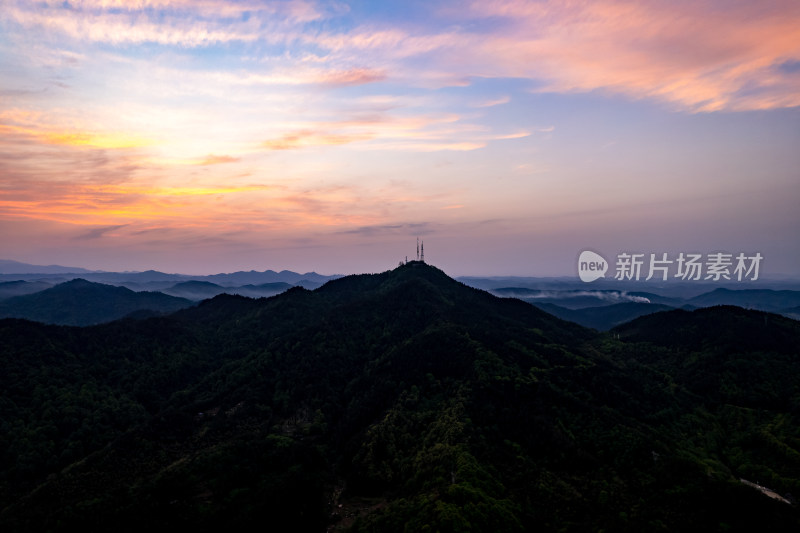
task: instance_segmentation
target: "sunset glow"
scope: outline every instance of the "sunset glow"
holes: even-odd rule
[[[417,236],[424,237],[429,261],[454,275],[571,275],[576,254],[589,247],[613,254],[620,250],[762,252],[765,273],[800,275],[800,7],[795,0],[752,2],[700,1],[527,1],[423,2],[208,0],[0,0],[0,259],[111,270],[153,269],[191,273],[268,269],[344,273],[386,270],[411,253]]]

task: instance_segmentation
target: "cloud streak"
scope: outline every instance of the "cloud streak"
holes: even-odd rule
[[[95,228],[73,238],[76,240],[92,240],[102,238],[108,234],[125,227],[127,224],[121,224],[96,228]]]
[[[538,91],[571,92],[601,89],[640,98],[653,98],[669,102],[689,111],[747,110],[798,106],[800,102],[797,80],[780,71],[779,65],[788,60],[800,60],[800,4],[791,1],[749,2],[626,2],[608,0],[586,3],[508,1],[473,2],[467,12],[479,19],[494,17],[504,21],[503,30],[478,41],[476,51],[465,61],[450,56],[450,61],[461,68],[476,68],[476,74],[496,76],[520,76],[543,82]]]
[[[220,43],[266,41],[280,30],[284,33],[290,28],[317,20],[326,15],[312,3],[301,0],[289,2],[230,2],[219,0],[198,0],[190,1],[168,0],[80,0],[67,3],[50,0],[31,6],[29,2],[9,0],[5,13],[9,19],[29,30],[37,29],[59,34],[75,40],[125,45],[152,43],[169,46],[192,47],[206,47]],[[334,7],[328,14],[342,10]]]
[[[292,150],[316,147],[341,145],[371,141],[368,145],[362,145],[362,149],[371,150],[392,150],[429,152],[447,150],[473,150],[486,146],[486,141],[527,137],[529,133],[523,132],[501,135],[486,135],[482,128],[469,123],[461,123],[461,116],[449,114],[410,116],[395,116],[384,114],[365,114],[337,121],[319,121],[306,124],[302,127],[295,127],[289,132],[263,142],[262,147],[268,150]]]
[[[7,11],[11,18],[22,26],[31,30],[60,33],[71,39],[108,43],[116,45],[129,44],[155,43],[162,45],[197,47],[236,41],[254,41],[260,39],[260,34],[252,24],[238,24],[231,26],[200,21],[190,22],[176,20],[165,23],[152,21],[143,16],[135,18],[126,13],[85,13],[54,9],[47,13],[34,12],[13,8]]]

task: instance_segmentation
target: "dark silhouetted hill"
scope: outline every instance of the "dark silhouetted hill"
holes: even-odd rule
[[[624,302],[615,304],[593,307],[574,309],[563,308],[554,304],[533,304],[541,309],[558,317],[584,326],[602,331],[606,331],[614,327],[642,316],[674,308],[667,305],[635,302]]]
[[[135,292],[126,288],[89,282],[81,279],[75,279],[32,294],[9,298],[0,302],[0,317],[24,318],[30,320],[52,324],[83,326],[116,320],[136,311],[148,310],[160,313],[169,313],[193,304],[188,300],[153,292]]]
[[[193,280],[178,283],[168,288],[159,291],[169,295],[196,301],[211,298],[227,291],[225,287],[209,282]]]
[[[17,281],[0,282],[0,300],[6,299],[11,297],[32,294],[44,290],[53,286],[52,284],[38,281],[29,281],[19,280]]]
[[[560,319],[519,300],[498,297],[461,284],[430,265],[414,261],[382,274],[343,276],[313,291],[296,286],[274,297],[257,299],[223,294],[167,316],[123,320],[86,328],[51,326],[15,319],[0,320],[0,414],[5,436],[0,442],[0,527],[4,531],[131,531],[184,528],[194,531],[243,530],[290,527],[292,531],[754,531],[798,531],[800,519],[796,506],[769,498],[738,479],[757,481],[781,493],[800,494],[800,435],[796,348],[800,339],[796,321],[731,307],[654,313],[602,334]]]
[[[690,299],[686,302],[696,307],[705,307],[719,305],[733,305],[746,308],[751,308],[766,311],[779,312],[786,308],[800,306],[800,291],[788,290],[753,289],[734,290],[725,288],[719,288],[715,290]]]

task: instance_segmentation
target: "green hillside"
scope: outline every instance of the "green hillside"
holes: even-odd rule
[[[434,267],[416,261],[381,274],[349,276],[332,281],[312,292],[298,287],[266,300],[223,295],[172,315],[79,328],[40,325],[20,320],[0,320],[0,392],[0,418],[4,439],[0,440],[0,527],[4,531],[135,531],[184,527],[197,531],[276,529],[288,522],[294,531],[674,531],[703,529],[711,531],[798,531],[800,514],[794,505],[769,498],[738,479],[756,480],[783,494],[800,494],[797,369],[800,327],[789,319],[728,307],[652,314],[603,335],[561,320],[519,300],[499,298],[456,282]]]

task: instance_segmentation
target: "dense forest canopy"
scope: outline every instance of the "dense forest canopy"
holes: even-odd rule
[[[670,531],[691,529],[798,531],[800,516],[793,495],[800,495],[800,324],[783,316],[731,307],[655,312],[601,334],[557,318],[526,303],[465,286],[425,263],[411,262],[385,273],[342,277],[311,291],[298,286],[270,299],[222,295],[166,316],[125,319],[91,327],[51,326],[19,319],[0,319],[0,527],[5,531],[62,531],[74,528],[123,531],[186,526],[198,531],[264,529],[264,523],[291,523],[296,531]],[[771,498],[741,479],[772,489],[781,499]]]

